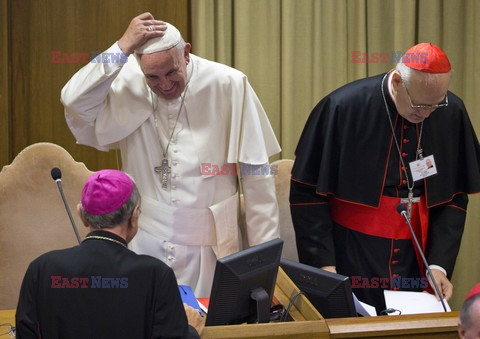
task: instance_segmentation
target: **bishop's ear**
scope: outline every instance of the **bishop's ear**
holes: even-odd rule
[[[135,224],[135,227],[138,223],[138,220],[141,212],[140,207],[138,204],[134,209],[132,213],[132,215],[130,220],[132,224]]]

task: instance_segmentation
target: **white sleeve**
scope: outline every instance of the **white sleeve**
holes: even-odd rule
[[[99,114],[105,107],[108,95],[113,82],[128,59],[128,56],[122,52],[117,43],[111,46],[111,47],[101,54],[94,58],[74,75],[63,88],[61,92],[61,101],[65,107],[65,116],[67,124],[79,143],[88,145],[96,148],[100,150],[108,150],[108,145],[100,145],[95,134],[95,122]]]
[[[430,265],[429,266],[430,270],[435,269],[441,271],[447,278],[448,276],[446,270],[442,267],[438,265],[432,265],[434,264]],[[428,277],[428,272],[426,272],[426,276]]]
[[[276,195],[274,178],[270,171],[270,167],[268,163],[261,165],[255,165],[240,163],[243,193],[244,195],[248,242],[250,246],[256,245],[263,242],[280,237],[279,228],[279,213]]]

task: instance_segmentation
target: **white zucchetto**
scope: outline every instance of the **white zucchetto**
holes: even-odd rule
[[[167,27],[164,36],[150,39],[144,44],[140,47],[135,50],[135,53],[140,54],[149,54],[157,52],[164,51],[176,46],[181,40],[181,35],[178,29],[174,26],[166,22]]]

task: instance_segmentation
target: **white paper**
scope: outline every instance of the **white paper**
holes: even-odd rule
[[[363,316],[377,316],[376,309],[372,306],[363,302],[359,301],[354,293],[353,294],[352,292],[354,301],[355,307],[357,313]]]
[[[442,305],[441,301],[437,300],[434,295],[424,292],[395,291],[388,290],[384,290],[385,301],[387,308],[392,308],[401,311],[401,314],[413,314],[428,313],[445,312]],[[449,313],[451,310],[447,302],[444,298],[444,303],[447,310]]]
[[[205,314],[209,313],[208,312],[208,309],[203,303],[199,301],[200,302],[198,302],[201,309],[204,313]]]

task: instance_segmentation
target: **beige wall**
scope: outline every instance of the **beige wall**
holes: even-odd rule
[[[149,10],[155,17],[171,22],[177,26],[187,38],[189,17],[188,0],[68,0],[0,0],[0,160],[0,168],[10,163],[17,154],[28,145],[45,140],[60,145],[69,151],[77,161],[82,161],[92,170],[103,168],[117,168],[120,161],[115,151],[106,154],[84,146],[77,145],[65,122],[62,105],[59,100],[62,87],[68,80],[85,63],[52,63],[52,51],[59,51],[70,54],[75,52],[91,54],[92,51],[102,51],[119,39],[133,17]]]

